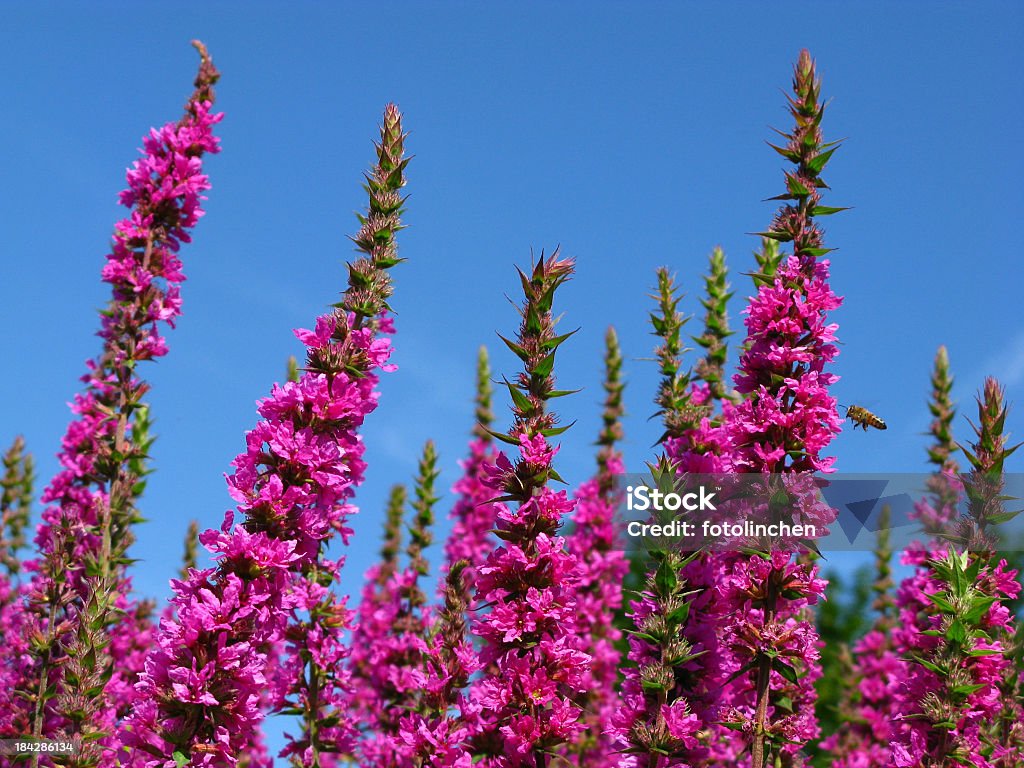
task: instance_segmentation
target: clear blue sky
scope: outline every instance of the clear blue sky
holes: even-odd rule
[[[405,111],[410,151],[408,217],[399,248],[409,261],[395,269],[399,372],[386,378],[381,405],[365,430],[370,468],[345,579],[352,592],[375,555],[385,489],[410,477],[424,439],[439,442],[446,490],[455,479],[471,421],[472,373],[477,346],[490,344],[497,374],[513,374],[516,360],[494,342],[516,326],[514,265],[558,244],[579,262],[579,275],[560,295],[566,328],[583,328],[559,353],[560,383],[584,392],[563,400],[565,421],[580,420],[564,438],[559,469],[574,482],[590,473],[599,412],[602,339],[608,323],[617,325],[627,359],[627,463],[641,469],[658,431],[648,417],[656,381],[646,320],[655,267],[669,264],[688,293],[683,307],[695,313],[708,251],[720,243],[733,270],[733,327],[751,287],[753,232],[767,228],[784,162],[764,144],[772,127],[788,128],[782,93],[800,47],[812,49],[832,102],[823,125],[827,138],[850,137],[829,165],[827,204],[856,207],[827,221],[835,288],[841,295],[837,398],[870,406],[890,423],[887,433],[843,433],[833,445],[844,471],[922,471],[929,370],[937,345],[948,344],[964,410],[986,374],[998,374],[1018,401],[1024,386],[1024,322],[1019,313],[1024,48],[1021,4],[1003,3],[455,3],[327,3],[99,4],[6,3],[0,66],[7,73],[0,135],[5,182],[0,189],[4,270],[0,285],[2,442],[24,432],[48,479],[84,361],[98,350],[96,310],[107,298],[98,277],[127,167],[147,127],[178,117],[198,61],[188,40],[204,39],[220,69],[223,152],[207,163],[214,187],[185,261],[184,315],[163,361],[147,367],[158,440],[143,510],[151,521],[138,529],[136,585],[142,593],[165,597],[189,519],[216,526],[230,503],[221,478],[254,421],[254,402],[282,377],[287,356],[301,350],[290,329],[310,325],[343,288],[355,212],[366,204],[359,185],[382,108],[392,99]],[[506,402],[498,400],[499,424],[507,424]]]

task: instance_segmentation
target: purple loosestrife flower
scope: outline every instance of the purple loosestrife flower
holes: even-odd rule
[[[385,768],[402,764],[403,743],[400,733],[400,720],[405,713],[418,711],[427,681],[428,632],[433,622],[420,581],[428,573],[428,565],[422,553],[432,542],[433,509],[438,499],[434,495],[434,485],[439,472],[436,467],[437,459],[433,443],[429,440],[424,447],[415,484],[414,519],[409,529],[410,541],[406,551],[408,562],[404,569],[394,571],[385,586],[387,603],[379,606],[377,614],[388,619],[388,625],[373,637],[362,636],[361,640],[374,642],[363,665],[365,674],[364,691],[367,696],[365,729],[359,747],[358,761],[361,765]]]
[[[20,577],[21,563],[19,552],[25,545],[25,531],[28,527],[31,510],[34,484],[34,461],[31,454],[26,454],[24,439],[18,435],[2,459],[4,473],[0,481],[0,561],[11,580]]]
[[[1004,427],[1006,412],[1003,391],[995,379],[988,379],[978,400],[979,424],[974,427],[978,440],[964,452],[973,467],[964,484],[969,516],[954,526],[954,533],[946,536],[953,544],[943,553],[928,559],[925,567],[900,591],[904,607],[927,603],[912,623],[928,622],[928,629],[903,636],[901,649],[912,659],[897,705],[904,721],[903,731],[893,745],[892,762],[900,768],[935,765],[945,768],[1001,768],[1020,765],[1024,755],[1024,738],[1019,697],[1019,670],[1014,670],[1011,649],[1014,633],[1014,618],[1003,601],[1016,597],[1021,589],[1016,573],[994,554],[992,528],[1016,514],[1003,509],[1003,463],[1016,448],[1007,448]]]
[[[468,586],[463,582],[468,563],[464,560],[451,564],[445,579],[444,603],[426,637],[426,650],[422,658],[423,687],[415,707],[400,720],[399,745],[403,768],[470,768],[473,764],[472,756],[465,743],[476,732],[479,713],[463,692],[472,674],[480,669],[476,653],[468,639],[466,618]]]
[[[33,494],[34,468],[32,455],[24,453],[25,443],[19,435],[2,458],[4,472],[0,482],[0,561],[4,572],[0,572],[0,637],[5,645],[0,673],[0,701],[24,684],[22,670],[30,668],[32,661],[28,640],[32,619],[25,602],[26,591],[20,579],[21,567],[19,553],[25,542],[24,534],[29,522]],[[30,726],[25,709],[14,706],[0,708],[0,734],[16,735],[28,732]]]
[[[623,459],[616,445],[623,437],[621,421],[624,411],[622,399],[624,384],[621,380],[622,359],[617,336],[613,328],[609,328],[606,335],[603,426],[598,439],[598,473],[579,487],[575,495],[574,528],[566,540],[568,552],[579,561],[580,573],[576,599],[577,616],[576,631],[580,648],[593,658],[582,679],[583,693],[575,699],[583,711],[583,729],[566,749],[575,764],[581,766],[606,766],[612,759],[616,741],[613,732],[613,718],[620,705],[615,691],[621,658],[615,644],[623,635],[613,622],[614,616],[623,604],[622,585],[629,568],[619,536],[616,513],[621,494],[616,492],[616,476],[624,473]]]
[[[918,501],[913,514],[930,538],[924,542],[916,542],[900,555],[901,565],[914,567],[913,572],[900,583],[897,593],[898,620],[892,630],[892,648],[900,659],[899,680],[904,680],[913,672],[908,659],[923,652],[931,652],[937,643],[926,633],[933,630],[939,609],[928,596],[942,591],[944,587],[929,565],[930,561],[944,559],[949,545],[936,537],[949,532],[962,496],[962,486],[953,452],[957,449],[952,432],[952,424],[956,411],[950,397],[953,382],[946,347],[940,347],[936,356],[931,378],[932,390],[928,405],[933,418],[929,431],[933,441],[927,450],[929,461],[936,469],[928,481],[929,495]],[[908,700],[909,690],[898,684],[891,702],[890,737],[882,741],[885,749],[899,733],[908,744],[912,734],[908,725],[900,716],[916,708],[916,702]]]
[[[515,382],[506,382],[513,401],[514,423],[508,434],[495,435],[520,449],[514,464],[502,453],[488,470],[487,484],[503,495],[498,501],[515,503],[516,507],[497,506],[496,533],[506,544],[494,550],[479,569],[475,596],[478,604],[489,604],[490,610],[475,620],[472,630],[483,642],[480,660],[485,669],[471,688],[472,701],[481,713],[481,724],[470,745],[474,753],[498,768],[540,767],[547,764],[548,755],[574,736],[579,729],[580,709],[574,702],[590,657],[574,647],[575,597],[579,567],[558,532],[562,517],[572,511],[575,503],[563,492],[549,489],[548,480],[559,479],[551,464],[557,449],[546,440],[568,429],[556,426],[556,416],[545,408],[548,400],[567,393],[554,390],[553,366],[558,346],[572,333],[556,337],[552,306],[555,292],[573,272],[573,261],[559,259],[557,251],[549,258],[540,257],[529,275],[519,271],[525,297],[521,313],[522,321],[516,341],[504,340],[525,365]]]
[[[953,455],[956,448],[951,429],[956,410],[951,398],[953,379],[950,374],[948,353],[944,346],[940,346],[936,355],[931,379],[932,391],[928,406],[933,418],[928,431],[934,440],[928,450],[929,462],[937,468],[928,481],[929,497],[919,500],[911,517],[920,521],[926,535],[933,538],[949,531],[949,525],[957,515],[957,506],[961,498],[962,484],[957,475],[959,467]],[[929,544],[910,548],[914,550],[937,545],[934,541]],[[945,551],[945,545],[938,545],[938,550]]]
[[[486,347],[481,347],[478,356],[476,383],[476,425],[473,431],[474,438],[470,444],[468,457],[459,464],[464,472],[452,489],[458,498],[449,515],[454,521],[452,530],[445,544],[445,563],[442,567],[442,575],[446,575],[452,564],[461,560],[467,563],[462,581],[471,592],[477,578],[477,570],[494,547],[493,529],[496,511],[495,506],[489,503],[494,496],[493,489],[485,483],[485,468],[494,466],[496,455],[490,430],[494,420],[491,403],[492,395],[490,380],[491,375]],[[443,594],[450,586],[442,579],[441,588]],[[470,610],[474,607],[470,600]],[[464,597],[469,600],[469,593]]]
[[[392,487],[387,503],[384,542],[380,553],[381,559],[367,570],[364,576],[364,585],[352,632],[348,662],[351,672],[351,699],[350,706],[361,729],[366,730],[377,716],[377,691],[374,681],[378,673],[380,651],[394,623],[400,604],[396,575],[398,571],[398,557],[401,547],[403,512],[408,497],[405,487],[399,484]]]
[[[302,732],[284,751],[295,765],[318,766],[324,753],[349,753],[354,744],[354,728],[344,710],[349,693],[343,639],[351,614],[332,590],[343,560],[329,560],[323,552],[336,533],[346,544],[350,534],[346,522],[355,509],[350,500],[364,473],[363,446],[358,430],[377,402],[377,372],[395,370],[388,362],[392,324],[387,314],[391,285],[387,269],[399,262],[393,235],[399,230],[405,165],[400,113],[390,104],[384,114],[377,164],[367,178],[371,208],[355,241],[366,255],[349,266],[349,287],[335,311],[318,319],[314,330],[295,331],[307,352],[306,368],[298,381],[275,386],[257,408],[262,420],[246,436],[246,450],[235,459],[228,485],[243,520],[234,526],[235,513],[228,511],[221,529],[203,532],[199,540],[215,556],[216,568],[190,571],[187,579],[173,581],[175,619],[162,621],[156,649],[150,654],[139,682],[137,704],[127,722],[122,743],[145,758],[144,765],[236,766],[255,737],[268,684],[274,687],[270,701],[300,713]],[[285,659],[271,663],[284,642],[288,645]]]
[[[65,435],[59,457],[62,467],[41,496],[46,506],[35,539],[41,557],[29,565],[33,573],[28,602],[33,614],[32,657],[15,700],[9,699],[10,688],[0,694],[0,710],[29,708],[32,735],[43,737],[76,735],[89,738],[67,765],[109,764],[107,741],[125,707],[139,656],[124,639],[138,628],[141,607],[127,598],[131,586],[123,564],[132,539],[131,526],[139,520],[135,504],[143,488],[149,446],[148,409],[143,400],[149,386],[135,375],[137,363],[162,357],[167,351],[161,326],[172,326],[181,312],[180,284],[184,279],[178,251],[203,213],[201,203],[210,184],[202,166],[202,155],[219,151],[212,130],[222,115],[212,113],[213,87],[219,76],[202,44],[196,43],[202,62],[182,119],[151,131],[144,139],[143,155],[127,173],[128,188],[119,197],[131,214],[117,223],[101,278],[111,286],[112,299],[101,315],[102,354],[87,363],[86,386],[70,406],[75,417]],[[148,617],[142,616],[137,640],[144,641]]]
[[[854,645],[854,658],[849,661],[847,683],[839,709],[842,719],[841,727],[821,743],[821,749],[831,753],[834,767],[839,768],[867,768],[888,763],[894,714],[893,704],[897,697],[901,678],[905,676],[905,663],[894,650],[892,631],[896,621],[896,609],[891,593],[893,583],[891,578],[890,507],[885,504],[879,517],[875,555],[876,565],[876,578],[873,589],[877,597],[872,605],[878,616],[869,632]],[[844,643],[843,651],[849,653]]]
[[[631,602],[634,630],[629,639],[630,666],[624,670],[623,705],[616,717],[617,735],[625,755],[620,765],[647,768],[696,764],[706,760],[722,682],[715,661],[718,655],[714,603],[718,554],[702,551],[685,556],[675,551],[654,550],[650,553],[654,562],[637,600]],[[666,429],[663,439],[664,453],[653,470],[658,485],[675,486],[677,476],[689,472],[707,473],[724,471],[728,461],[727,436],[712,412],[711,381],[691,381],[691,374],[681,374],[681,329],[686,321],[676,309],[680,299],[667,269],[658,269],[657,312],[651,314],[652,327],[662,342],[655,351],[662,377],[656,401]],[[713,367],[724,355],[719,336],[724,332],[725,295],[711,295],[726,289],[716,280],[708,282],[709,294],[708,350],[715,350],[712,360],[700,369],[714,378]]]
[[[838,211],[820,204],[820,191],[826,185],[819,175],[837,147],[822,143],[820,125],[825,107],[819,103],[820,85],[810,53],[802,51],[795,69],[790,109],[796,125],[786,145],[774,149],[797,166],[786,174],[786,192],[777,198],[784,201],[765,237],[793,244],[793,253],[781,260],[771,278],[757,276],[758,290],[746,310],[747,338],[734,381],[743,399],[724,414],[734,472],[783,473],[830,471],[834,460],[820,455],[841,427],[835,401],[827,390],[837,377],[824,369],[836,356],[835,325],[827,322],[828,313],[841,304],[828,285],[829,270],[817,217]],[[741,733],[751,749],[753,768],[763,768],[773,756],[793,762],[801,745],[818,734],[813,711],[818,652],[816,630],[799,612],[822,596],[824,586],[813,565],[794,563],[790,553],[773,552],[769,542],[763,555],[730,557],[721,589],[721,605],[731,612],[721,640],[731,651],[738,676],[732,687],[734,702],[722,719]],[[827,517],[811,522],[828,525]]]

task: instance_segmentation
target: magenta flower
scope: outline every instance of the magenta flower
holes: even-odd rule
[[[139,667],[151,627],[147,607],[128,598],[132,587],[124,567],[138,514],[135,505],[142,486],[150,443],[148,408],[142,400],[149,386],[136,376],[136,363],[166,355],[163,324],[172,327],[181,310],[180,285],[184,278],[178,251],[203,213],[201,203],[210,185],[202,165],[202,155],[219,151],[213,128],[222,116],[212,112],[213,86],[219,76],[202,44],[195,43],[202,62],[182,119],[153,130],[143,140],[143,155],[127,173],[128,188],[119,199],[131,212],[116,225],[101,278],[111,286],[111,300],[101,315],[102,354],[86,363],[85,390],[75,396],[71,409],[75,417],[67,429],[58,458],[62,468],[41,495],[46,506],[35,539],[40,558],[28,564],[33,576],[26,592],[34,639],[31,664],[17,663],[22,675],[17,687],[5,685],[0,693],[0,710],[12,713],[16,730],[0,732],[4,736],[90,735],[80,759],[110,765],[109,737],[131,700],[131,683]],[[6,653],[18,653],[17,644],[2,644],[0,668],[12,665]]]
[[[307,348],[307,367],[298,381],[279,385],[257,407],[262,420],[246,436],[246,450],[235,459],[228,487],[245,521],[237,527],[229,511],[220,531],[207,531],[200,539],[216,557],[216,569],[192,570],[186,580],[172,582],[176,617],[162,622],[156,646],[138,683],[139,700],[126,725],[122,744],[146,755],[145,766],[165,766],[171,758],[193,766],[235,766],[257,734],[269,685],[271,707],[290,707],[302,713],[302,733],[283,750],[298,765],[318,765],[322,754],[349,753],[354,745],[354,725],[345,715],[349,686],[342,635],[349,627],[351,614],[331,589],[343,562],[325,557],[326,546],[336,533],[348,541],[347,519],[356,511],[350,500],[365,471],[359,428],[377,403],[377,372],[389,368],[390,342],[379,334],[394,330],[385,314],[391,290],[386,270],[398,262],[392,234],[399,230],[404,167],[400,113],[390,104],[385,112],[376,168],[367,176],[371,209],[363,228],[387,229],[388,237],[372,237],[363,232],[356,238],[368,255],[350,266],[350,287],[335,313],[318,319],[315,331],[297,331]]]
[[[820,206],[821,172],[835,150],[822,143],[820,124],[824,108],[819,102],[820,86],[810,54],[803,50],[795,69],[790,109],[796,127],[777,151],[797,166],[786,174],[786,203],[780,208],[766,237],[793,244],[793,254],[783,259],[770,279],[758,279],[758,291],[746,309],[747,338],[734,381],[743,399],[722,413],[734,472],[783,473],[831,471],[834,459],[820,455],[841,427],[836,404],[827,389],[837,378],[824,367],[836,357],[835,326],[827,317],[842,302],[828,287],[829,267],[816,217],[836,210]],[[772,755],[794,754],[805,741],[816,736],[813,681],[818,675],[815,631],[801,611],[818,600],[824,586],[814,567],[791,562],[791,554],[772,552],[770,541],[763,556],[735,555],[724,559],[719,605],[734,623],[725,626],[721,639],[732,655],[723,662],[725,671],[737,676],[722,698],[730,704],[727,725],[749,736],[753,768],[764,768]]]
[[[460,463],[463,473],[451,490],[459,496],[449,515],[453,522],[452,530],[445,543],[445,560],[441,575],[446,576],[454,563],[465,560],[466,564],[463,582],[469,590],[464,598],[473,610],[470,594],[476,581],[478,569],[494,547],[492,530],[497,509],[490,502],[494,497],[493,489],[485,481],[485,477],[492,476],[497,456],[489,430],[492,424],[490,370],[486,348],[481,346],[478,357],[476,384],[476,423],[473,440],[469,446],[469,456]],[[442,580],[440,590],[443,594],[447,587]]]
[[[621,417],[623,413],[621,371],[622,358],[614,328],[609,328],[606,337],[605,372],[604,388],[606,395],[602,429],[599,436],[598,473],[576,490],[572,533],[566,538],[567,550],[579,562],[579,580],[576,597],[576,634],[579,648],[592,658],[580,681],[584,692],[574,701],[583,711],[583,727],[566,749],[580,766],[604,766],[612,760],[616,745],[613,722],[620,705],[616,691],[620,655],[615,646],[623,634],[614,624],[614,616],[623,604],[623,580],[630,569],[619,536],[616,513],[619,496],[616,492],[616,477],[625,471],[617,443],[622,437]]]
[[[578,565],[558,533],[561,519],[575,507],[564,491],[553,492],[546,484],[554,474],[550,462],[556,451],[545,439],[564,430],[555,426],[555,416],[544,407],[554,393],[552,371],[556,350],[565,337],[555,337],[551,307],[555,290],[572,274],[572,261],[558,261],[557,254],[537,262],[530,275],[520,273],[526,297],[522,311],[523,322],[516,342],[505,341],[524,363],[524,371],[509,387],[514,403],[515,422],[509,433],[500,438],[519,447],[519,456],[514,464],[501,454],[485,481],[504,502],[515,502],[517,507],[497,506],[497,536],[506,543],[493,551],[478,569],[476,603],[490,605],[489,611],[476,617],[472,631],[484,641],[479,658],[484,672],[473,683],[469,698],[480,719],[469,745],[492,766],[508,768],[545,766],[549,754],[578,733],[580,710],[573,700],[582,689],[582,678],[591,657],[574,646]]]

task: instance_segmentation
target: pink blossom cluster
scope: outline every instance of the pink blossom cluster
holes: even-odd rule
[[[734,381],[743,399],[722,413],[734,471],[750,473],[803,473],[831,471],[835,459],[820,455],[840,428],[836,402],[827,389],[838,378],[824,369],[836,356],[835,338],[836,324],[828,322],[828,314],[842,303],[829,287],[829,262],[823,259],[822,232],[815,220],[823,184],[817,176],[832,152],[822,153],[820,87],[811,58],[804,50],[796,67],[791,110],[796,125],[781,153],[797,165],[785,175],[789,202],[780,207],[767,236],[793,244],[793,254],[783,259],[771,279],[763,279],[746,309],[747,336]],[[824,586],[815,566],[792,562],[792,553],[772,552],[770,542],[764,556],[729,556],[718,579],[719,602],[732,615],[722,630],[721,643],[731,652],[738,675],[732,685],[732,703],[722,719],[750,737],[754,768],[761,768],[773,743],[780,754],[796,754],[801,744],[818,735],[814,716],[817,633],[803,611],[823,594]]]
[[[354,703],[361,715],[360,720],[365,729],[358,747],[360,764],[367,766],[391,766],[404,749],[399,739],[399,722],[405,712],[402,702],[413,702],[427,686],[429,649],[427,635],[433,623],[432,613],[412,605],[409,599],[410,592],[417,589],[419,575],[414,568],[408,567],[392,575],[376,595],[363,595],[372,599],[366,611],[361,603],[358,613],[360,619],[350,657],[350,664],[362,671],[354,696]]]
[[[451,490],[459,496],[449,515],[455,521],[444,546],[445,561],[442,567],[442,575],[447,574],[453,564],[461,560],[466,560],[465,579],[467,584],[472,585],[477,581],[479,568],[494,547],[492,531],[494,526],[496,509],[490,502],[495,496],[493,488],[485,483],[487,469],[494,466],[497,453],[490,439],[475,438],[470,444],[468,457],[459,463],[463,472]]]
[[[301,651],[311,654],[323,670],[341,666],[348,651],[339,640],[351,617],[338,605],[329,633],[296,617],[321,604],[327,588],[307,577],[313,564],[334,577],[341,563],[322,560],[322,549],[335,532],[348,542],[347,519],[354,510],[349,501],[364,472],[363,445],[357,432],[366,415],[376,407],[376,370],[390,371],[390,344],[367,327],[355,329],[353,314],[319,317],[315,330],[295,332],[313,356],[366,361],[361,376],[340,370],[332,375],[307,372],[297,381],[276,386],[257,408],[263,419],[246,437],[246,450],[235,459],[228,486],[245,521],[234,526],[234,512],[228,512],[221,530],[204,532],[200,540],[218,560],[216,569],[192,570],[187,580],[173,582],[176,618],[162,622],[156,648],[150,655],[137,687],[139,700],[128,721],[125,744],[153,755],[146,766],[164,765],[167,753],[181,751],[195,766],[236,765],[263,716],[259,706],[271,664],[270,651],[287,635],[293,664]],[[349,747],[353,735],[344,719],[320,737],[341,751]],[[329,686],[319,692],[321,706],[343,706],[346,692]],[[296,693],[293,668],[289,688],[280,694]]]
[[[46,662],[37,655],[27,664],[20,642],[4,643],[0,651],[0,668],[21,671],[17,685],[4,685],[0,691],[0,735],[8,737],[35,731],[29,722],[32,699],[20,693],[38,688],[43,677],[61,691],[62,653],[77,646],[70,640],[83,621],[100,620],[111,635],[103,657],[112,674],[103,691],[85,714],[92,729],[110,733],[131,702],[133,677],[141,668],[142,651],[151,628],[147,610],[128,596],[132,585],[122,566],[114,564],[131,542],[130,526],[136,481],[130,462],[146,457],[146,411],[141,399],[149,387],[135,375],[136,364],[168,353],[161,326],[172,326],[181,312],[180,284],[185,280],[178,252],[203,213],[201,204],[210,185],[202,163],[203,154],[220,151],[213,129],[223,116],[212,111],[212,85],[218,76],[201,45],[197,45],[203,58],[195,91],[181,120],[153,130],[143,139],[143,154],[127,172],[128,188],[120,194],[120,202],[132,211],[116,225],[101,279],[111,286],[111,300],[101,315],[102,354],[86,363],[85,388],[70,405],[74,418],[63,437],[58,458],[61,468],[43,492],[44,511],[35,538],[40,558],[27,564],[33,578],[24,593],[32,610],[32,630],[47,641]],[[53,734],[66,723],[57,712],[68,700],[59,696],[42,708],[41,734]],[[1,624],[26,622],[21,597],[9,604]],[[78,636],[77,654],[87,656],[98,651],[83,645],[93,642],[87,632]],[[108,615],[82,617],[86,610],[99,611],[97,599],[114,607]],[[106,575],[101,580],[87,575],[90,569]]]
[[[103,473],[96,466],[108,452],[118,423],[110,418],[105,405],[123,389],[144,392],[144,385],[136,378],[126,385],[120,379],[131,364],[165,355],[168,351],[160,330],[161,322],[172,326],[181,312],[180,283],[185,280],[177,252],[202,214],[203,192],[211,187],[207,176],[202,171],[202,154],[219,152],[219,141],[211,131],[224,115],[211,113],[211,101],[193,102],[185,119],[151,131],[144,141],[144,157],[136,161],[127,175],[130,188],[121,193],[121,203],[132,208],[130,216],[116,224],[111,253],[103,270],[103,280],[112,286],[113,302],[103,315],[100,334],[105,348],[99,360],[87,362],[86,391],[75,395],[71,409],[77,418],[69,426],[58,457],[63,469],[55,476],[41,496],[44,503],[53,504],[45,510],[35,542],[44,556],[53,549],[52,529],[69,521],[76,543],[73,562],[85,563],[86,553],[98,550],[97,513],[108,501],[109,489],[95,484]],[[81,573],[74,574],[73,583],[77,583]]]
[[[613,731],[613,720],[620,706],[615,690],[621,658],[616,646],[623,634],[613,623],[614,614],[623,604],[622,583],[630,567],[623,550],[616,518],[618,497],[614,492],[603,492],[602,483],[625,471],[621,455],[616,452],[607,452],[600,476],[586,480],[576,491],[572,533],[567,538],[567,551],[579,564],[576,606],[576,632],[581,649],[592,658],[582,676],[581,688],[588,693],[578,701],[584,708],[585,731],[579,735],[573,748],[581,765],[600,765],[610,760],[616,741]]]
[[[1022,590],[1017,571],[1009,568],[1005,559],[980,568],[972,589],[981,598],[984,610],[978,626],[985,632],[960,654],[941,653],[950,629],[936,601],[950,586],[932,564],[961,556],[952,550],[936,546],[931,552],[911,551],[904,553],[903,564],[916,566],[914,573],[900,584],[897,594],[900,620],[893,632],[895,648],[902,659],[928,661],[937,653],[945,663],[938,668],[907,660],[891,703],[892,731],[892,762],[898,768],[918,768],[933,760],[954,760],[949,764],[960,767],[1001,768],[1001,753],[987,749],[986,730],[1007,717],[1003,707],[1011,706],[1010,720],[1019,720],[1019,706],[1007,701],[1002,689],[1006,676],[1012,673],[1007,644],[1013,640],[1015,620],[1002,600],[1016,598]],[[961,703],[949,700],[949,689],[958,685],[966,692]],[[952,725],[945,730],[935,729],[934,723],[946,720]]]
[[[489,605],[489,611],[475,620],[472,631],[484,641],[480,657],[484,672],[472,687],[473,703],[481,709],[481,741],[489,740],[495,768],[521,768],[535,765],[536,751],[552,749],[573,738],[579,729],[580,708],[573,702],[574,694],[583,690],[583,678],[591,657],[576,648],[572,632],[575,625],[578,570],[576,558],[566,550],[564,539],[556,534],[562,519],[575,508],[565,492],[544,487],[514,510],[502,505],[497,508],[497,530],[506,544],[495,549],[478,570],[476,600]],[[521,434],[519,472],[527,465],[534,475],[550,467],[557,448],[550,447],[544,437]],[[494,491],[506,490],[508,479],[518,471],[502,452],[486,481]]]
[[[468,561],[458,561],[450,569],[446,578],[445,601],[427,635],[426,649],[422,666],[424,678],[417,708],[400,718],[398,742],[394,753],[403,768],[470,768],[474,763],[471,743],[480,731],[480,709],[470,700],[466,687],[474,674],[480,671],[480,661],[467,632],[465,614],[468,608],[466,584],[461,582]]]

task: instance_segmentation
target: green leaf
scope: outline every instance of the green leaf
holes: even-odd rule
[[[544,378],[550,375],[553,369],[555,356],[555,352],[552,352],[542,359],[529,373],[533,376]]]
[[[580,330],[579,328],[578,328],[570,332],[553,338],[547,341],[543,342],[542,347],[547,350],[554,350],[562,343]]]
[[[963,644],[967,638],[967,631],[965,626],[959,619],[955,619],[951,624],[947,633],[950,640],[958,644]]]
[[[498,336],[508,347],[514,353],[522,360],[524,361],[528,358],[529,354],[522,346],[510,340],[499,333]]]
[[[533,405],[527,396],[521,392],[517,386],[503,377],[503,380],[509,391],[515,406],[519,410],[525,413],[530,413],[533,409]]]
[[[496,431],[484,426],[484,430],[493,437],[505,443],[516,446],[520,445],[519,439],[508,434]]]
[[[800,155],[798,152],[769,143],[771,142],[766,142],[769,146],[779,154],[791,162],[798,163],[800,159]]]
[[[833,214],[851,209],[851,207],[838,207],[822,206],[818,205],[811,209],[810,215],[815,217],[833,215]]]
[[[780,659],[775,659],[772,663],[772,668],[780,674],[785,679],[791,683],[796,684],[798,681],[798,676],[796,670],[790,665],[784,662]]]
[[[540,434],[545,437],[550,437],[559,435],[565,432],[573,426],[576,422],[575,420],[567,425],[560,427],[554,427],[541,430]]]
[[[790,193],[799,197],[805,197],[810,194],[810,190],[796,178],[792,176],[787,176],[786,182],[787,188],[790,192]]]
[[[182,768],[190,762],[189,758],[184,755],[181,751],[174,751],[172,756],[178,768]]]
[[[986,522],[993,524],[1000,524],[1013,519],[1019,515],[1023,510],[1017,510],[1015,511],[1007,512],[991,515],[986,518]]]
[[[986,684],[966,684],[962,685],[958,685],[953,688],[954,693],[962,695],[968,695],[986,687]]]
[[[820,173],[828,162],[833,154],[839,147],[835,147],[822,153],[821,153],[814,157],[807,163],[807,167],[816,174]]]
[[[663,561],[656,572],[655,579],[655,584],[659,591],[663,595],[668,595],[672,593],[678,585],[678,581],[677,576],[673,568],[669,565],[668,561]]]
[[[666,619],[673,624],[682,624],[686,622],[690,612],[690,602],[685,602],[666,616]]]
[[[554,390],[548,393],[547,398],[550,399],[576,394],[582,391],[582,389],[577,389],[573,390]]]
[[[788,242],[792,240],[792,235],[782,232],[769,231],[765,232],[751,233],[758,236],[778,241],[779,242]]]
[[[991,605],[998,601],[996,597],[980,597],[973,601],[969,609],[963,614],[963,619],[971,624],[976,624],[980,622],[983,616],[987,614]]]

